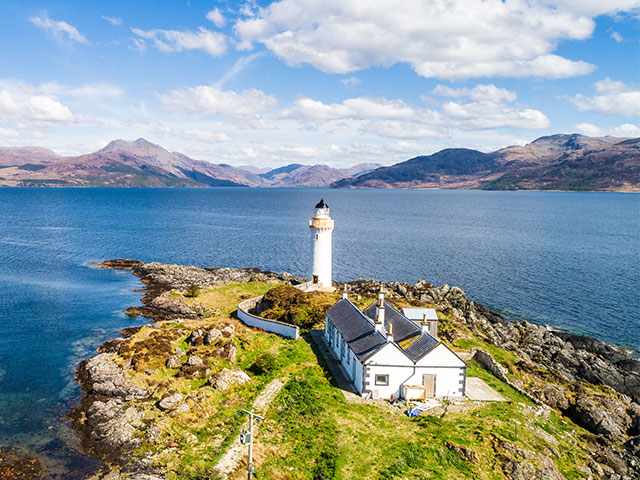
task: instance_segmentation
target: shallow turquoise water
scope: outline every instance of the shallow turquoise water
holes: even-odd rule
[[[92,269],[87,263],[117,257],[205,266],[257,267],[307,276],[310,265],[310,235],[306,224],[314,205],[322,197],[329,203],[336,225],[334,233],[334,276],[338,281],[361,277],[412,282],[419,280],[459,285],[470,297],[515,317],[537,321],[640,349],[640,195],[596,193],[287,189],[4,189],[0,192],[0,445],[21,445],[47,458],[51,478],[73,479],[96,464],[73,450],[74,437],[63,418],[80,394],[72,378],[75,364],[123,327],[133,324],[121,313],[127,306],[138,303],[137,280],[128,273]]]

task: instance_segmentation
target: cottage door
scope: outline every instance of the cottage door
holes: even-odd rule
[[[434,375],[423,375],[423,385],[425,389],[425,398],[431,398],[435,397],[435,384],[436,376]]]

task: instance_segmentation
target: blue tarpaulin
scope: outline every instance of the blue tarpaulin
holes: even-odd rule
[[[411,407],[405,411],[405,413],[408,417],[412,418],[420,415],[421,411],[416,407]]]

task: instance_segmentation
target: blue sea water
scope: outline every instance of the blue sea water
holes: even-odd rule
[[[133,322],[121,313],[127,306],[139,303],[138,282],[130,273],[94,269],[88,263],[118,257],[203,266],[256,267],[307,276],[310,265],[310,235],[306,224],[316,202],[322,197],[329,203],[336,226],[334,233],[334,279],[346,281],[360,277],[412,282],[423,279],[435,284],[448,283],[462,287],[471,298],[499,310],[514,318],[523,318],[595,337],[640,350],[640,196],[635,194],[593,193],[370,190],[210,188],[206,189],[0,189],[0,446],[20,446],[45,458],[49,478],[76,479],[96,467],[96,462],[78,452],[75,437],[64,417],[81,395],[73,379],[76,362],[94,353],[96,347]]]

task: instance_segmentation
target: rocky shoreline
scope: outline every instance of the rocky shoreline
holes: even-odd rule
[[[434,306],[448,320],[442,322],[441,337],[452,342],[468,331],[482,338],[488,345],[512,353],[518,360],[515,364],[501,365],[489,352],[476,353],[474,359],[498,378],[508,382],[544,407],[556,410],[593,434],[593,460],[588,478],[631,479],[640,477],[640,363],[615,347],[597,340],[547,329],[524,321],[511,322],[484,306],[468,300],[461,289],[445,285],[437,287],[423,281],[413,284],[359,279],[345,284],[352,295],[375,296],[382,288],[390,300],[401,300],[412,304]],[[122,338],[110,340],[100,347],[98,355],[79,364],[77,378],[86,394],[80,404],[71,414],[74,426],[81,436],[84,449],[106,462],[106,469],[93,478],[117,480],[124,474],[129,480],[156,480],[164,478],[162,470],[155,465],[152,458],[132,454],[142,441],[157,435],[157,426],[149,422],[138,405],[154,399],[154,392],[130,380],[127,371],[140,368],[135,357],[125,365],[117,362],[117,353],[127,349],[127,340],[142,327],[135,327],[122,330]],[[286,273],[280,274],[257,269],[203,268],[140,262],[133,260],[117,259],[96,264],[100,268],[131,270],[144,284],[142,306],[128,308],[126,313],[131,316],[143,315],[155,322],[182,322],[215,314],[204,307],[187,305],[171,295],[171,290],[183,291],[195,284],[200,289],[227,283],[257,281],[297,285],[305,280]],[[169,361],[175,353],[172,343],[181,335],[189,335],[193,345],[204,343],[207,335],[213,333],[180,328],[169,333],[156,332],[154,348]],[[182,399],[166,394],[157,406],[162,409],[161,402],[172,403],[167,409],[182,408]],[[204,369],[187,363],[183,368],[188,375],[205,375]],[[219,355],[231,355],[221,347]],[[227,335],[217,330],[216,339]]]

